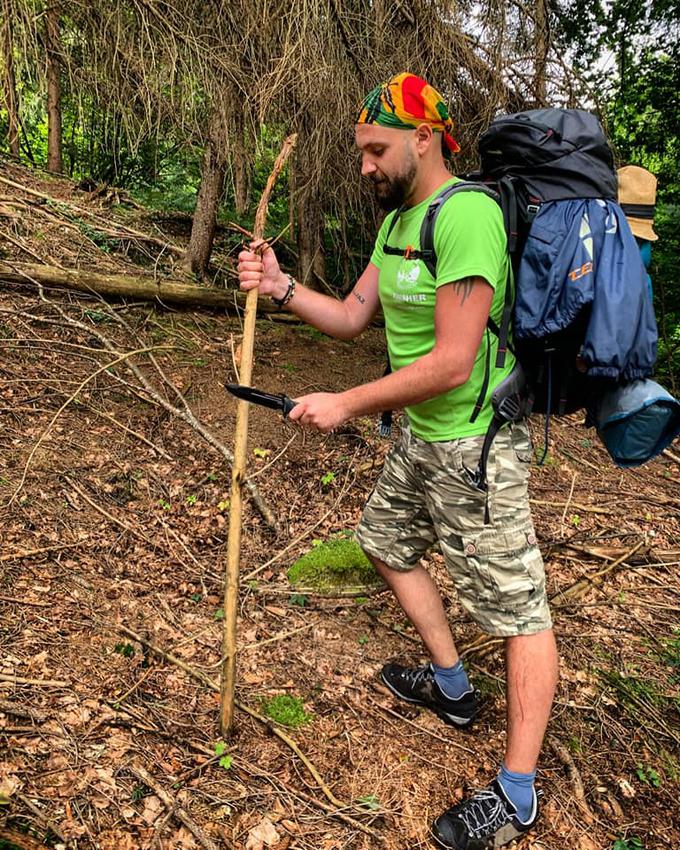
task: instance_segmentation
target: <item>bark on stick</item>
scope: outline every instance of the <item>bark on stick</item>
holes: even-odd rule
[[[244,401],[238,401],[237,412],[230,510],[230,519],[224,594],[224,625],[221,676],[221,699],[220,722],[223,735],[228,734],[233,723],[236,656],[236,627],[240,557],[242,501],[242,484],[245,476],[247,447],[249,404]],[[248,294],[246,302],[241,360],[240,383],[250,386],[252,374],[255,322],[258,294],[257,289],[252,289]],[[274,183],[293,149],[296,141],[296,135],[291,135],[285,141],[269,177],[257,209],[254,227],[254,238],[263,238],[269,200]]]

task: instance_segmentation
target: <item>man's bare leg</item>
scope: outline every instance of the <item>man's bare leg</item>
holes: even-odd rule
[[[402,609],[416,629],[426,647],[432,662],[441,667],[452,667],[458,662],[458,655],[439,591],[427,570],[419,565],[408,571],[399,571],[390,568],[383,562],[369,555],[371,561],[380,575],[393,592]]]
[[[548,721],[557,681],[558,659],[553,630],[549,629],[536,634],[515,636],[507,639],[506,646],[507,716],[507,738],[505,764],[508,770],[519,773],[530,773],[535,769]]]

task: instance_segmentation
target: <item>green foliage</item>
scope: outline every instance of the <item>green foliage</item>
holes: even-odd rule
[[[614,843],[612,850],[645,850],[643,843],[638,837],[632,837],[627,839],[617,839]]]
[[[278,723],[291,728],[295,728],[308,723],[312,720],[312,715],[304,710],[304,699],[286,694],[276,696],[262,701],[262,709],[266,716]]]
[[[302,607],[306,607],[308,600],[308,595],[298,593],[294,593],[289,597],[289,601],[291,605]]]
[[[227,747],[226,743],[219,741],[221,742],[216,742],[214,747],[215,755],[220,757],[218,763],[222,767],[226,770],[230,769],[233,763],[233,758],[230,754],[226,753]]]
[[[657,771],[652,767],[637,762],[636,769],[636,775],[640,782],[651,786],[657,789],[661,786],[661,779]]]
[[[320,591],[327,591],[343,587],[362,587],[380,584],[380,579],[372,565],[356,542],[350,539],[335,538],[315,546],[292,565],[287,574],[289,582],[295,587],[307,587]]]
[[[378,798],[374,794],[369,794],[358,798],[357,802],[372,811],[377,810],[381,808],[381,804]]]
[[[321,483],[324,488],[328,487],[335,479],[335,472],[330,471],[323,474],[320,479]]]
[[[127,658],[131,658],[135,653],[134,647],[128,643],[117,643],[114,648],[114,652],[122,655]]]

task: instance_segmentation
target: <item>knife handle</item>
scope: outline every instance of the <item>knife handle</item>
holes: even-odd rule
[[[297,404],[297,402],[288,397],[284,395],[282,400],[283,404],[283,414],[286,418]]]

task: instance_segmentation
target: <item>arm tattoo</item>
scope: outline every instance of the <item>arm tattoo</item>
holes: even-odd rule
[[[466,277],[456,281],[455,281],[453,285],[456,292],[461,298],[461,305],[464,304],[471,293],[475,281],[475,277]]]
[[[353,291],[353,294],[356,299],[362,304],[364,304],[366,300],[364,296],[363,296],[357,291]]]

